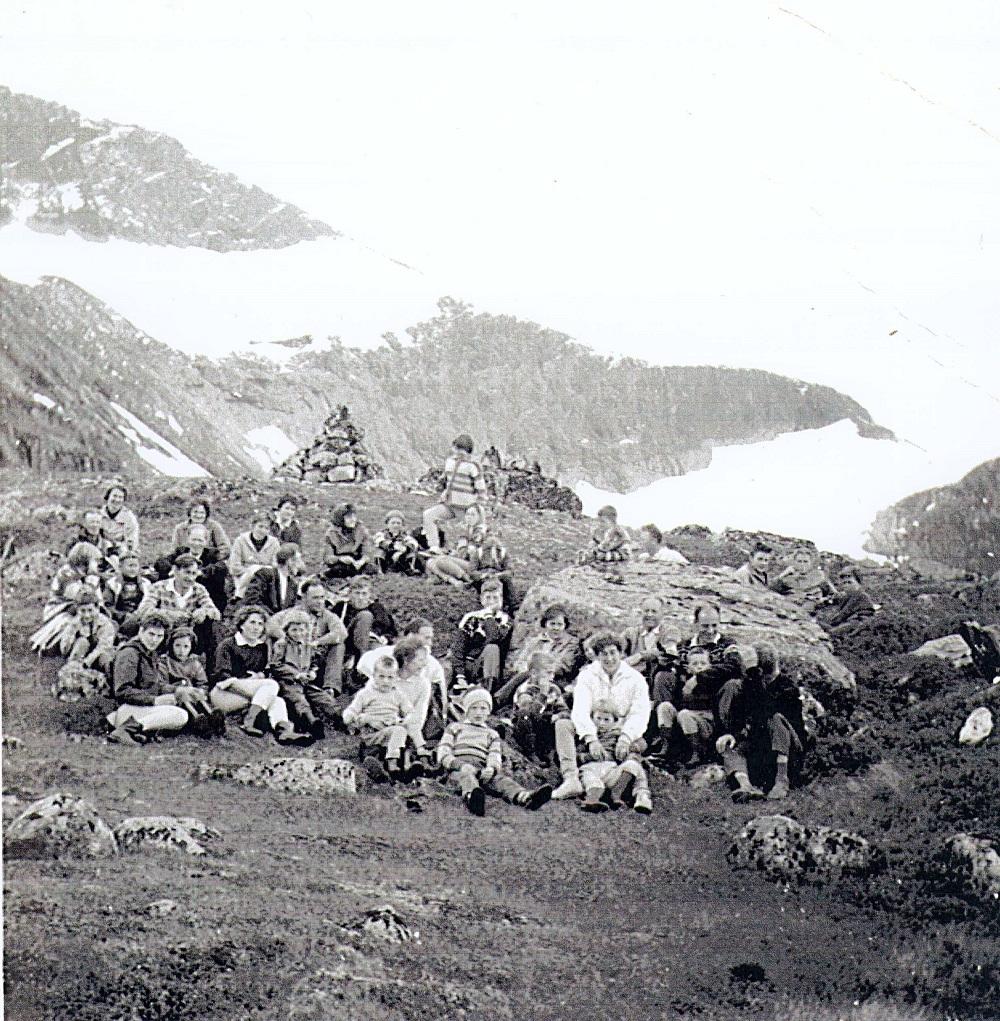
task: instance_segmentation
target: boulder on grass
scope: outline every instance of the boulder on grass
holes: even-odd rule
[[[114,856],[118,851],[116,838],[112,830],[101,818],[91,803],[68,793],[57,793],[36,801],[12,820],[4,832],[4,852],[12,858],[85,857]]]
[[[58,670],[56,682],[51,687],[52,694],[61,701],[75,702],[91,698],[98,694],[103,695],[110,694],[110,683],[106,674],[101,671],[86,667],[78,660],[69,660]]]
[[[242,784],[297,794],[355,794],[357,789],[354,765],[345,759],[279,758],[264,762],[241,764],[212,763],[199,765],[197,773],[198,779],[210,779],[231,780]]]
[[[219,837],[218,832],[193,818],[186,817],[178,818],[170,816],[127,817],[115,827],[114,833],[122,852],[154,847],[166,848],[197,856],[203,855],[207,852],[197,838]]]
[[[855,834],[826,827],[809,827],[785,815],[766,815],[751,820],[736,837],[726,856],[735,867],[756,868],[772,878],[784,881],[822,882],[847,874],[868,874],[881,864],[881,854],[868,840]]]
[[[970,714],[960,729],[958,739],[960,744],[968,746],[977,746],[987,739],[993,731],[994,723],[991,711],[985,707],[979,707]]]
[[[619,631],[639,621],[639,605],[652,594],[664,601],[666,630],[676,640],[690,633],[695,605],[708,600],[719,606],[723,630],[741,644],[770,643],[781,655],[814,663],[835,687],[851,691],[855,689],[854,675],[834,656],[827,635],[803,610],[773,591],[741,585],[728,570],[706,566],[628,562],[614,565],[614,574],[624,580],[613,584],[607,573],[592,567],[569,567],[535,584],[527,592],[517,614],[512,642],[512,655],[533,630],[544,607],[558,602],[568,609],[575,633],[586,636],[599,627]]]
[[[928,641],[911,653],[916,656],[930,656],[942,659],[952,664],[955,669],[960,670],[973,663],[970,647],[961,636],[956,634],[946,636]]]
[[[1000,854],[990,841],[964,833],[960,833],[946,839],[940,857],[950,871],[960,877],[967,890],[985,900],[995,901],[1000,900]]]

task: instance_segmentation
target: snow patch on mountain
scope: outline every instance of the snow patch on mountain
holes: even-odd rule
[[[113,401],[109,401],[109,406],[129,424],[118,426],[119,430],[134,446],[138,455],[148,464],[164,475],[179,477],[210,477],[210,473],[188,457],[125,408]]]
[[[299,448],[278,426],[270,425],[249,430],[244,434],[249,443],[242,448],[266,470],[269,471],[281,463]]]
[[[941,475],[948,469],[911,445],[890,441],[863,439],[852,422],[845,420],[820,429],[784,434],[772,441],[715,448],[710,467],[681,476],[665,478],[625,495],[601,490],[583,481],[575,487],[587,514],[593,515],[600,506],[609,502],[618,508],[620,522],[634,528],[651,521],[665,530],[694,522],[718,531],[728,527],[750,530],[763,530],[810,539],[821,548],[857,557],[869,556],[863,549],[868,529],[878,511],[911,492],[942,483]]]

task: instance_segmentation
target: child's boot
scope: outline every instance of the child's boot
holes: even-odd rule
[[[751,783],[747,774],[743,772],[737,772],[734,777],[737,783],[737,787],[732,793],[732,800],[737,803],[745,803],[750,801],[763,799],[765,796],[764,792]]]
[[[128,719],[122,724],[112,730],[108,737],[109,742],[127,745],[136,746],[145,743],[146,739],[142,726],[139,722],[133,719]]]
[[[252,703],[248,708],[242,724],[242,729],[248,734],[252,736],[263,736],[267,726],[267,713],[265,709]]]
[[[782,800],[788,796],[790,788],[788,774],[788,757],[780,754],[777,759],[777,769],[775,782],[767,796],[769,800]]]
[[[551,786],[547,785],[543,785],[533,790],[520,792],[516,798],[516,803],[521,806],[531,811],[536,811],[551,800],[553,791]]]
[[[275,729],[275,736],[278,743],[283,745],[304,746],[311,744],[314,739],[308,734],[297,733],[290,721],[285,720],[278,723]]]
[[[481,817],[485,815],[485,794],[482,787],[476,786],[463,795],[463,800],[469,812],[477,817]]]
[[[633,807],[634,811],[641,814],[647,815],[652,812],[651,796],[648,788],[635,792]]]

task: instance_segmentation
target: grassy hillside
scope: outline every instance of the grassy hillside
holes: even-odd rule
[[[426,790],[409,799],[364,784],[353,798],[296,797],[192,779],[198,763],[251,761],[277,754],[275,747],[236,733],[215,744],[182,737],[143,749],[116,749],[101,738],[98,706],[57,704],[47,692],[57,664],[30,656],[25,646],[44,599],[41,579],[5,592],[3,729],[22,743],[4,751],[4,792],[25,801],[59,789],[85,796],[113,823],[127,814],[195,815],[222,832],[201,860],[155,851],[114,861],[7,861],[5,879],[7,1017],[22,1019],[393,1018],[660,1018],[892,1021],[953,1017],[976,1021],[996,1018],[1000,923],[994,906],[976,904],[934,862],[940,838],[959,829],[1000,840],[1000,810],[994,795],[1000,755],[996,737],[979,749],[958,749],[953,740],[967,698],[982,683],[943,664],[915,662],[904,653],[927,638],[947,633],[965,616],[996,620],[996,603],[962,604],[943,587],[873,570],[865,580],[887,611],[836,650],[859,677],[859,702],[836,707],[819,743],[810,782],[780,809],[798,819],[861,831],[885,851],[889,868],[869,880],[784,887],[727,866],[724,852],[739,827],[759,809],[733,806],[725,793],[654,777],[655,814],[648,818],[620,812],[592,819],[565,802],[532,814],[494,802],[485,821],[468,817],[456,799]],[[61,543],[67,527],[61,507],[85,507],[99,500],[100,481],[7,477],[5,519],[17,521],[18,554]],[[132,495],[150,548],[162,546],[192,487],[205,488],[231,536],[286,486],[214,482],[155,487],[138,482]],[[565,515],[512,510],[499,522],[522,586],[570,562],[588,526]],[[403,617],[418,609],[436,618],[442,647],[468,597],[414,579],[382,581],[383,599]],[[737,563],[744,550],[723,538],[691,528],[672,539],[695,563]],[[346,492],[290,487],[308,498],[302,512],[307,560],[315,563],[328,510]],[[390,903],[419,938],[395,944],[351,929],[365,911]],[[416,523],[422,501],[417,497],[355,490],[353,495],[371,525],[396,504]],[[339,736],[301,754],[350,755],[354,743]],[[167,897],[177,906],[165,915],[151,914],[146,906]]]

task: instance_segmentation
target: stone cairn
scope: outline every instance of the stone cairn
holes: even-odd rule
[[[383,467],[374,462],[363,442],[364,431],[353,424],[347,405],[340,405],[325,420],[322,433],[317,436],[309,447],[303,448],[291,456],[275,470],[275,476],[317,483],[347,483],[364,482],[383,476]]]

